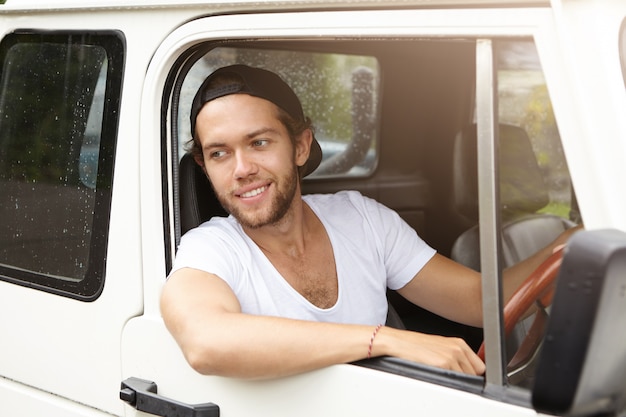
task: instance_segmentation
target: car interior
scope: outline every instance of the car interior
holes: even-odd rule
[[[210,45],[195,56],[197,61],[209,62],[202,72],[205,77],[211,69],[227,63],[244,63],[274,68],[270,56],[277,51],[296,51],[310,53],[373,57],[377,65],[363,88],[355,88],[357,82],[352,69],[351,102],[366,103],[350,107],[351,136],[343,141],[362,145],[348,146],[337,154],[330,147],[330,156],[325,154],[322,168],[303,180],[303,193],[330,193],[346,189],[357,190],[395,210],[423,239],[440,253],[479,271],[480,259],[478,224],[478,192],[475,111],[476,46],[473,40],[405,39],[390,41],[377,39],[345,41],[264,41]],[[539,135],[550,136],[553,143],[547,151],[535,149],[528,127],[501,116],[499,127],[501,215],[503,222],[502,239],[506,267],[523,259],[548,243],[561,232],[574,224],[570,219],[571,193],[566,164],[551,154],[561,152],[556,125],[539,129]],[[178,147],[169,151],[178,161],[178,202],[177,239],[188,230],[214,216],[227,215],[214,196],[208,180],[183,145],[190,135],[182,129],[172,132],[178,139]],[[400,325],[416,331],[462,337],[476,350],[482,341],[482,330],[452,322],[413,305],[394,292],[389,291],[390,304],[401,320]],[[502,66],[520,64],[520,71],[503,70],[505,85],[520,78],[536,76],[537,68],[526,68],[522,56],[530,49],[536,59],[531,40],[523,40],[517,48],[503,42],[502,50],[512,50],[512,58],[501,58]],[[518,113],[528,113],[535,100],[549,101],[540,86],[533,85],[525,103],[517,97],[513,101]],[[183,126],[187,117],[182,98],[178,98],[172,117]],[[229,48],[228,59],[223,62],[211,53],[214,46]],[[556,214],[544,209],[554,203],[556,194],[566,209]],[[526,331],[522,329],[515,341],[507,342],[510,357],[515,352]],[[282,70],[308,73],[305,60]],[[349,170],[368,158],[372,159],[364,171]],[[530,115],[519,119],[533,128],[535,121],[528,122]],[[511,92],[499,92],[505,102]],[[343,157],[343,165],[328,162]],[[357,149],[358,156],[350,155],[350,149]],[[550,163],[561,165],[551,171]],[[549,105],[542,112],[551,113]],[[306,94],[302,105],[307,108]],[[322,106],[333,105],[322,100]]]

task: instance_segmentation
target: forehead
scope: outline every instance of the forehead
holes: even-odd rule
[[[261,130],[270,130],[286,134],[287,130],[279,118],[279,108],[270,101],[245,94],[234,94],[218,98],[206,103],[202,108],[197,116],[196,125],[197,134],[201,142],[212,141],[223,141],[229,138],[238,137],[248,137]]]

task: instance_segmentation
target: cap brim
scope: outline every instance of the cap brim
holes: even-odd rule
[[[311,144],[310,154],[308,159],[304,165],[300,169],[302,179],[303,178],[312,173],[320,164],[322,160],[322,151],[320,146],[317,140],[313,137]]]

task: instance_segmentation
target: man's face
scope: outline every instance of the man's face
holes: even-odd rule
[[[253,228],[274,224],[281,220],[289,210],[294,197],[299,190],[297,166],[303,164],[308,157],[309,145],[306,140],[298,140],[295,148],[285,127],[277,118],[278,107],[266,100],[244,94],[233,94],[216,99],[206,104],[199,113],[196,122],[196,131],[202,147],[205,169],[220,202],[244,227]]]

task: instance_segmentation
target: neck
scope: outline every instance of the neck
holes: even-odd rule
[[[300,256],[304,254],[306,250],[306,243],[312,229],[317,218],[312,211],[298,194],[294,199],[289,210],[282,219],[275,223],[257,228],[250,228],[244,227],[244,231],[264,252],[269,254],[274,253],[287,254],[293,256]]]

